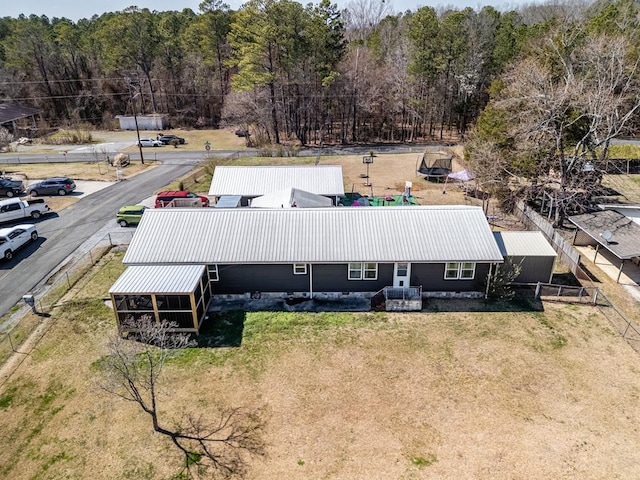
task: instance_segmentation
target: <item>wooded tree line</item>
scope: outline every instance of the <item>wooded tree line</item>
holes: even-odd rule
[[[251,0],[234,12],[220,0],[204,0],[197,13],[190,10],[158,12],[135,7],[74,22],[67,19],[30,16],[0,18],[0,99],[39,107],[47,121],[54,126],[85,122],[98,126],[110,125],[117,114],[168,113],[174,126],[213,127],[229,124],[249,129],[255,142],[298,141],[305,144],[442,139],[449,130],[464,136],[489,100],[490,86],[498,80],[508,82],[513,68],[528,69],[527,63],[541,56],[538,46],[556,37],[560,28],[579,39],[594,29],[596,23],[609,21],[617,25],[615,17],[623,9],[637,11],[637,3],[631,0],[612,2],[556,2],[505,12],[490,7],[459,10],[424,7],[394,15],[382,0],[353,0],[343,11],[327,0],[305,5],[291,0]],[[628,13],[625,25],[615,27],[621,36],[628,35],[638,21]]]

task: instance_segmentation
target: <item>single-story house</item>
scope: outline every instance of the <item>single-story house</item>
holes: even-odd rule
[[[210,296],[230,300],[266,298],[294,298],[318,301],[357,298],[370,298],[384,291],[388,301],[417,299],[421,308],[422,297],[484,297],[488,277],[495,265],[503,262],[503,256],[481,208],[465,206],[413,206],[396,208],[216,209],[149,209],[143,216],[123,260],[128,267],[111,289],[118,321],[133,313],[129,306],[141,297],[147,312],[153,311],[157,318],[168,318],[158,304],[158,295],[163,303],[171,293],[182,297],[180,306],[193,307],[193,332],[199,331],[202,310],[196,311],[198,298],[206,298],[208,294],[202,283],[206,277],[210,283]],[[161,279],[167,276],[179,278],[171,291]],[[152,275],[138,268],[151,266],[160,269]],[[178,273],[182,267],[196,269],[184,274]],[[168,267],[177,269],[173,272],[161,270]],[[180,328],[188,328],[186,319]],[[154,285],[153,278],[158,278],[159,285]]]
[[[596,247],[593,262],[595,263],[600,248],[604,248],[613,254],[620,262],[617,281],[619,281],[626,261],[640,262],[640,225],[628,217],[614,210],[604,210],[570,217],[567,219],[577,227],[573,240],[574,245],[583,246],[590,245]]]
[[[539,231],[503,231],[494,233],[495,239],[505,260],[505,264],[519,267],[519,272],[512,281],[513,284],[521,284],[550,283],[552,278],[557,254],[546,239],[543,233]]]
[[[333,206],[332,200],[327,197],[315,194],[294,188],[289,188],[271,193],[255,198],[251,201],[250,207],[255,208],[310,208],[329,207]]]
[[[248,206],[253,198],[292,188],[327,197],[331,199],[333,204],[337,204],[339,197],[344,196],[344,184],[341,166],[326,166],[307,165],[303,166],[217,166],[214,171],[208,196],[218,199],[223,196],[238,195],[242,196],[241,205]]]
[[[41,115],[41,110],[35,108],[29,107],[15,103],[0,103],[0,126],[6,128],[13,134],[19,133],[21,124],[25,128],[36,129],[37,127],[36,117]]]

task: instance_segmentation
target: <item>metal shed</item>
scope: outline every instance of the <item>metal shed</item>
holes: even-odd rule
[[[127,322],[136,320],[148,315],[158,321],[166,320],[178,324],[174,331],[198,333],[207,311],[208,304],[211,298],[210,282],[207,268],[203,265],[141,265],[128,267],[109,290],[119,329],[122,333],[136,331],[126,326]]]
[[[540,282],[546,283],[551,281],[554,265],[557,255],[542,233],[538,231],[503,231],[494,233],[494,237],[507,264],[520,265],[521,271],[513,281],[514,284],[532,284]]]

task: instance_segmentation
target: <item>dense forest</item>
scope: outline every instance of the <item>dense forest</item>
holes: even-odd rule
[[[465,141],[465,165],[475,172],[478,185],[503,199],[506,208],[516,199],[541,199],[546,195],[555,208],[557,225],[567,213],[583,211],[602,188],[603,162],[608,161],[612,139],[637,132],[640,103],[640,2],[636,0],[553,0],[504,12],[492,7],[462,9],[422,7],[401,13],[393,12],[385,0],[351,0],[343,10],[326,0],[304,5],[292,0],[250,0],[235,12],[220,0],[203,0],[197,13],[191,10],[157,12],[134,7],[77,21],[33,15],[0,18],[0,100],[38,108],[43,113],[40,127],[87,126],[117,129],[116,114],[167,114],[173,127],[204,128],[231,126],[248,133],[254,147],[275,143],[318,145],[346,143],[440,141],[454,137]]]
[[[291,0],[250,0],[235,12],[220,0],[204,0],[196,13],[192,10],[156,12],[135,7],[74,22],[68,19],[32,15],[0,18],[0,102],[15,102],[41,109],[44,121],[52,127],[85,124],[106,128],[114,125],[114,116],[133,112],[169,114],[173,126],[193,128],[233,125],[250,131],[254,142],[298,142],[302,144],[436,140],[453,133],[463,138],[479,120],[483,135],[496,135],[510,113],[528,111],[536,106],[514,98],[509,107],[490,104],[496,99],[530,94],[532,89],[544,89],[562,76],[578,80],[589,77],[583,56],[612,55],[609,45],[619,45],[620,65],[602,65],[602,82],[617,74],[607,68],[621,68],[624,81],[611,87],[610,96],[635,89],[635,71],[629,76],[637,55],[638,2],[630,0],[590,2],[566,0],[545,3],[502,12],[490,6],[478,10],[423,7],[395,14],[383,0],[353,0],[342,10],[327,0],[305,5]],[[632,127],[632,117],[621,126]],[[489,104],[491,113],[480,116]]]

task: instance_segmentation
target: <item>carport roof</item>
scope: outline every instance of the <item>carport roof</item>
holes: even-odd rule
[[[574,224],[621,260],[629,259],[640,256],[640,226],[631,219],[616,211],[612,210],[605,210],[596,212],[569,217],[569,221]],[[612,235],[609,241],[602,237],[602,232],[609,231]]]
[[[128,267],[108,291],[112,294],[133,294],[137,293],[174,294],[190,293],[195,291],[206,267],[202,265],[140,265]]]

